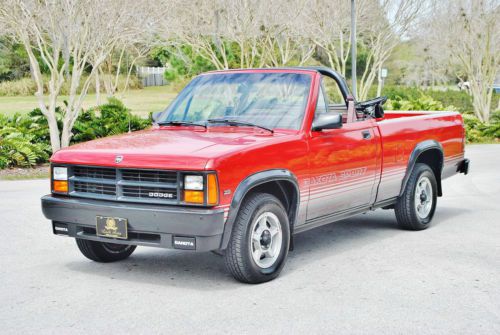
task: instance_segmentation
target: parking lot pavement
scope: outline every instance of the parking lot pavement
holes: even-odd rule
[[[237,283],[225,272],[222,258],[211,253],[199,254],[141,247],[126,261],[109,264],[94,263],[81,256],[73,239],[52,236],[50,223],[41,214],[39,197],[48,192],[48,182],[44,180],[0,182],[0,213],[2,230],[0,248],[0,333],[93,333],[118,332],[190,334],[197,333],[320,333],[455,334],[500,334],[500,145],[478,145],[468,147],[466,156],[471,159],[471,170],[468,176],[456,176],[444,182],[444,197],[439,199],[437,211],[431,228],[422,232],[398,231],[393,211],[379,210],[316,229],[297,236],[295,247],[281,276],[273,282],[254,286]]]

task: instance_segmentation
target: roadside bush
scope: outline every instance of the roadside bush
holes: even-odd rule
[[[466,137],[467,143],[485,143],[498,142],[500,139],[500,110],[492,114],[489,124],[483,123],[473,114],[470,111],[462,113],[464,124],[466,131]],[[436,100],[432,97],[423,93],[423,92],[414,91],[409,94],[407,94],[405,99],[397,95],[388,100],[385,106],[389,110],[411,110],[434,111],[443,111],[458,110],[455,106],[452,105],[444,106],[442,102]]]
[[[483,143],[500,142],[500,111],[496,111],[490,118],[490,124],[482,123],[474,114],[466,113],[462,114],[466,131],[466,138],[468,143]]]
[[[419,88],[415,87],[399,86],[384,86],[382,91],[382,95],[386,96],[393,101],[397,97],[406,100],[413,98],[418,98],[422,92]],[[373,92],[372,93],[373,97],[376,94],[376,87],[375,84],[372,88]]]
[[[420,92],[418,96],[414,95],[409,95],[404,98],[397,95],[387,101],[386,105],[386,109],[391,110],[397,110],[432,111],[453,110],[457,109],[453,106],[444,106],[441,102],[434,99],[430,96],[423,94],[425,93]]]
[[[48,161],[51,153],[50,138],[48,124],[41,111],[37,108],[25,115],[18,114],[8,117],[0,114],[0,169],[16,166],[25,167],[31,166]],[[143,129],[148,127],[152,124],[151,114],[147,120],[133,114],[118,99],[110,98],[107,103],[80,113],[73,130],[72,144],[121,133]],[[56,114],[60,131],[62,128],[62,109],[57,107]]]
[[[108,98],[108,102],[102,105],[86,110],[81,111],[74,125],[72,132],[71,144],[82,142],[117,134],[123,133],[129,131],[129,125],[131,131],[141,130],[146,128],[152,124],[151,117],[145,119],[133,114],[124,105],[121,101],[115,98]],[[28,117],[14,116],[18,125],[18,129],[22,129],[35,135],[36,139],[41,142],[50,143],[50,138],[48,124],[40,109],[37,108],[28,114]],[[62,131],[62,110],[59,106],[56,110],[56,116],[58,123],[59,130]]]
[[[47,143],[37,141],[35,135],[25,131],[24,129],[17,129],[14,125],[12,121],[4,117],[0,118],[0,169],[12,166],[28,167],[47,161],[50,155],[51,149],[50,145]]]
[[[446,106],[448,105],[455,106],[456,110],[462,113],[465,113],[473,110],[472,98],[467,92],[463,91],[447,90],[443,91],[431,90],[426,90],[425,93],[434,99],[441,102]]]
[[[76,143],[126,132],[140,130],[146,128],[152,124],[151,118],[145,119],[133,114],[124,106],[122,102],[115,98],[109,98],[107,103],[93,108],[86,111],[82,111],[74,125],[73,132],[72,143]]]
[[[454,109],[462,113],[468,112],[473,110],[472,100],[470,95],[466,91],[446,90],[436,90],[426,89],[424,90],[417,87],[395,86],[390,85],[383,88],[382,95],[386,96],[391,100],[395,100],[400,99],[413,101],[411,100],[419,99],[422,95],[429,97],[445,106],[454,106]],[[375,96],[375,89],[370,93]],[[374,84],[374,89],[376,88]]]

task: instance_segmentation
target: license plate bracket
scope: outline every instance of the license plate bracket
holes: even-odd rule
[[[104,216],[96,216],[96,235],[103,237],[119,239],[128,239],[128,233],[127,228],[128,220],[123,218],[110,217]]]

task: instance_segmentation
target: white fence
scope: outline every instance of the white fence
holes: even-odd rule
[[[137,67],[137,75],[142,81],[143,87],[152,86],[162,86],[168,84],[164,77],[164,73],[167,68],[165,67]]]

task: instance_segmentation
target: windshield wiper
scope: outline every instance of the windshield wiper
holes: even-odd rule
[[[208,125],[187,121],[178,121],[172,120],[174,121],[166,121],[158,122],[157,124],[161,126],[169,125],[178,126],[186,125],[191,126],[197,126],[204,127],[206,130],[207,126]]]
[[[222,123],[227,124],[233,126],[246,126],[255,127],[274,133],[274,130],[263,126],[248,122],[241,121],[229,119],[225,119],[221,118],[222,119],[208,119],[207,122],[210,123]]]

